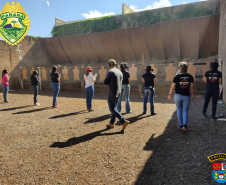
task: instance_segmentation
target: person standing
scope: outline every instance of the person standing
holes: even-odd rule
[[[211,70],[206,72],[205,75],[205,83],[207,84],[206,89],[205,96],[205,100],[203,108],[203,117],[206,117],[206,111],[211,98],[212,96],[212,120],[216,120],[217,119],[215,113],[216,115],[217,103],[217,102],[219,98],[219,84],[222,84],[222,73],[219,71],[218,70],[219,65],[217,61],[213,62],[211,62],[210,65]]]
[[[110,59],[108,62],[109,67],[110,69],[107,74],[105,79],[104,82],[105,85],[108,85],[109,89],[108,91],[108,95],[107,102],[108,100],[109,109],[112,114],[111,118],[110,123],[105,126],[108,128],[114,128],[114,125],[116,117],[118,118],[123,125],[122,124],[122,128],[121,133],[124,133],[124,131],[130,122],[124,119],[122,115],[118,112],[117,107],[117,105],[118,99],[121,93],[123,76],[121,71],[116,68],[117,66],[117,64],[115,60],[114,59]]]
[[[97,77],[96,73],[93,77],[92,73],[92,69],[89,67],[87,67],[86,70],[86,74],[84,75],[85,85],[86,101],[87,109],[90,113],[90,111],[95,111],[92,108],[92,101],[94,94],[94,83],[96,80],[96,75]]]
[[[3,90],[3,93],[4,103],[9,103],[9,102],[7,98],[8,93],[9,89],[9,82],[10,76],[8,76],[8,70],[6,69],[5,68],[2,72],[2,81],[1,86]]]
[[[58,70],[57,66],[53,66],[52,71],[50,74],[51,78],[51,87],[53,94],[53,108],[57,108],[60,106],[57,103],[57,97],[59,93],[60,89],[60,81],[61,75],[56,71]]]
[[[142,75],[142,81],[144,84],[144,93],[143,110],[143,114],[146,114],[147,108],[147,102],[149,97],[150,103],[151,115],[155,115],[157,114],[154,110],[154,101],[155,91],[154,84],[155,84],[157,80],[156,79],[156,75],[150,71],[153,71],[151,65],[147,65],[146,70],[145,68],[146,72]]]
[[[130,104],[129,105],[130,89],[130,73],[127,71],[125,70],[128,68],[127,63],[125,63],[123,62],[120,66],[121,71],[123,75],[122,88],[121,94],[120,95],[118,99],[117,109],[119,113],[120,111],[121,113],[121,102],[124,94],[125,100],[126,113],[131,113]]]
[[[168,97],[168,99],[171,99],[171,94],[172,94],[174,89],[175,89],[174,100],[176,105],[177,111],[177,116],[179,124],[179,129],[186,131],[187,130],[188,114],[189,107],[191,98],[190,97],[190,90],[191,92],[192,100],[194,100],[194,80],[193,76],[188,73],[187,74],[188,64],[185,62],[180,62],[178,66],[179,73],[174,77],[170,90]]]
[[[38,86],[40,83],[37,76],[38,75],[38,71],[36,70],[34,71],[33,72],[33,73],[30,78],[33,91],[34,91],[34,105],[40,105],[37,101],[38,90]]]

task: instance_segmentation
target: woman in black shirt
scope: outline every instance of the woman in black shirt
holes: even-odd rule
[[[61,76],[57,71],[58,67],[57,69],[57,66],[53,66],[52,71],[50,74],[51,78],[51,86],[53,94],[53,108],[57,108],[60,106],[57,103],[57,97],[60,90],[60,76]]]
[[[143,110],[143,114],[146,114],[147,108],[147,102],[149,97],[150,103],[151,115],[155,115],[157,114],[154,110],[154,102],[155,90],[154,85],[156,82],[157,81],[156,76],[153,72],[152,74],[153,69],[152,69],[151,65],[147,65],[146,69],[145,69],[146,71],[147,72],[142,75],[142,81],[144,84],[144,93]]]
[[[125,109],[126,107],[126,113],[131,113],[130,104],[129,105],[130,89],[130,83],[129,85],[130,79],[130,73],[127,71],[125,70],[128,68],[127,63],[123,62],[120,66],[122,74],[123,74],[122,89],[121,93],[118,100],[117,109],[120,113],[121,111],[121,103],[123,95],[124,95],[125,99],[125,105],[126,103]]]
[[[37,101],[38,90],[38,86],[40,82],[39,81],[37,77],[38,73],[38,72],[39,71],[35,70],[30,78],[32,86],[32,88],[34,92],[34,105],[40,105]]]
[[[222,73],[219,71],[218,70],[219,65],[217,61],[214,62],[211,62],[210,65],[211,70],[206,72],[205,75],[205,83],[207,83],[207,86],[205,94],[205,102],[203,108],[203,117],[206,117],[206,112],[209,102],[212,96],[212,120],[216,120],[215,113],[216,115],[217,103],[219,96],[219,84],[223,83],[222,82]]]
[[[194,80],[193,76],[187,73],[188,65],[186,62],[180,62],[178,66],[179,73],[174,77],[173,82],[170,89],[169,96],[168,94],[168,99],[171,99],[171,94],[173,93],[174,87],[175,89],[174,99],[177,109],[177,116],[179,124],[179,129],[187,130],[188,112],[190,101],[190,92],[191,90],[192,99],[194,99],[194,92],[193,88]],[[182,117],[183,115],[183,119]]]

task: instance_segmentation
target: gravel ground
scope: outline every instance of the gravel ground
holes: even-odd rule
[[[93,103],[94,112],[88,113],[86,110],[84,94],[61,92],[58,98],[59,109],[51,109],[52,93],[43,90],[38,97],[41,106],[32,106],[33,96],[30,91],[16,91],[9,94],[9,104],[0,103],[0,184],[4,185],[37,184],[131,184],[204,184],[216,184],[212,177],[211,163],[206,157],[216,153],[226,153],[226,148],[224,144],[226,136],[221,128],[225,127],[223,123],[213,122],[202,118],[202,107],[204,99],[199,97],[191,103],[189,113],[189,129],[186,133],[177,129],[176,107],[172,100],[166,100],[167,96],[156,96],[155,101],[155,110],[158,114],[156,116],[142,115],[142,98],[136,94],[131,94],[131,114],[125,114],[124,101],[122,108],[124,117],[132,123],[126,129],[124,134],[120,134],[121,125],[118,121],[114,129],[106,130],[105,125],[109,123],[110,115],[106,99],[107,94],[96,94]],[[222,106],[218,110],[218,114],[223,112]],[[0,102],[4,101],[1,94]]]

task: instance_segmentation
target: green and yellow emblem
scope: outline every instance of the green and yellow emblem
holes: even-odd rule
[[[18,1],[16,5],[14,0],[13,2],[12,0],[11,5],[7,2],[0,13],[0,36],[8,43],[12,45],[14,45],[20,42],[25,37],[29,30],[30,26],[30,21],[29,17],[22,7]]]

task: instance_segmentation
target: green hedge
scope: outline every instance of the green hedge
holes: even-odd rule
[[[136,13],[125,14],[118,16],[109,16],[98,18],[79,21],[69,24],[59,25],[61,26],[55,26],[51,32],[53,37],[69,35],[75,35],[86,34],[90,32],[94,33],[97,32],[101,32],[115,30],[125,28],[130,28],[138,26],[143,26],[160,23],[179,20],[183,19],[187,19],[199,17],[204,16],[219,14],[219,6],[214,9],[207,9],[201,6],[197,6],[194,4],[187,4],[182,10],[175,11],[175,7],[171,7],[153,10],[148,10]]]

